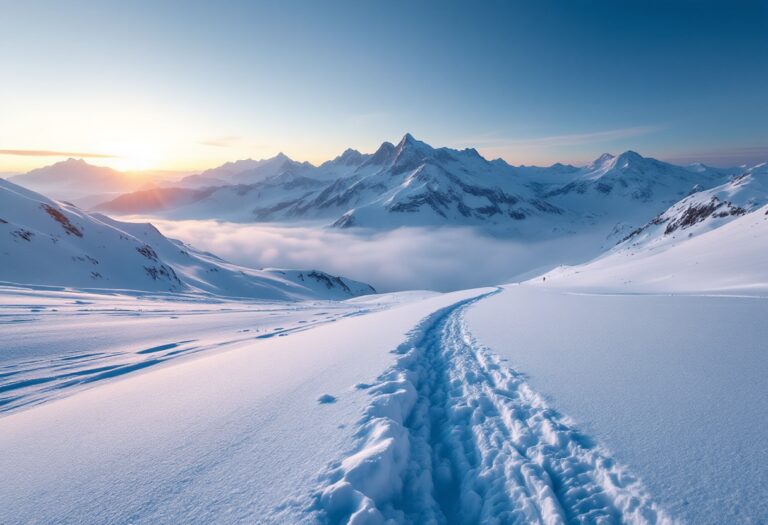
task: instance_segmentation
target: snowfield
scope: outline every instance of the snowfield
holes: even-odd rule
[[[371,296],[356,303],[331,301],[293,302],[263,302],[187,297],[115,294],[110,296],[64,291],[43,291],[3,287],[0,320],[0,414],[60,397],[136,371],[164,365],[175,359],[212,350],[225,349],[233,345],[281,337],[319,325],[389,307],[391,299],[387,296]],[[425,294],[416,292],[395,295],[395,300],[402,302]]]
[[[353,445],[356,422],[371,396],[358,383],[372,383],[396,358],[390,351],[397,349],[414,325],[434,311],[480,293],[468,291],[402,304],[407,295],[389,309],[373,314],[355,316],[281,337],[234,342],[225,350],[204,352],[176,361],[175,365],[142,369],[68,396],[0,417],[0,469],[3,473],[0,506],[0,522],[85,523],[163,523],[302,522],[308,520],[304,505],[316,489],[318,474]],[[302,314],[307,321],[327,309],[322,304]],[[319,397],[333,396],[333,403],[319,403]],[[157,340],[156,344],[178,341],[178,337]],[[216,318],[211,320],[211,330],[218,330]],[[232,339],[243,336],[232,329]]]
[[[573,417],[581,431],[609,449],[616,460],[631,467],[657,501],[672,516],[692,524],[768,523],[768,447],[768,404],[764,402],[768,372],[768,323],[768,298],[712,297],[688,295],[588,294],[548,288],[548,284],[507,286],[503,292],[480,302],[467,313],[468,327],[481,344],[492,348],[510,366],[525,373],[528,383],[563,414]]]
[[[573,294],[541,284],[439,294],[416,292],[366,296],[346,301],[256,302],[106,295],[7,288],[2,291],[3,314],[0,335],[0,449],[0,522],[73,523],[634,523],[759,523],[766,520],[766,405],[760,401],[768,366],[765,350],[764,298]]]
[[[11,453],[0,456],[0,468],[7,480],[0,495],[0,521],[57,523],[300,522],[306,521],[376,523],[390,518],[400,523],[430,521],[521,520],[534,523],[564,523],[574,520],[621,520],[631,523],[656,523],[668,521],[637,478],[551,408],[519,375],[473,341],[464,324],[465,312],[497,292],[493,288],[437,295],[407,294],[356,299],[335,309],[336,316],[307,329],[282,328],[281,337],[246,337],[234,326],[256,326],[271,336],[270,309],[236,311],[228,342],[224,344],[219,315],[186,311],[198,326],[209,325],[208,346],[163,366],[133,369],[71,392],[48,398],[35,397],[35,406],[9,411],[0,420],[0,446]],[[66,361],[78,369],[91,352],[61,354],[39,350],[37,361],[44,375],[72,376]],[[295,325],[327,312],[327,304],[306,304],[277,314],[291,317]],[[162,354],[190,343],[164,338],[154,348],[140,348],[135,354]],[[28,321],[44,328],[72,310]],[[3,370],[12,375],[19,367],[19,359],[4,359]],[[6,392],[19,389],[18,382],[5,378]],[[162,315],[186,312],[164,304]],[[44,329],[37,339],[52,341]]]

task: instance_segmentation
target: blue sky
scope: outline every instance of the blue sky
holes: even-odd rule
[[[138,2],[3,2],[0,26],[0,151],[16,150],[15,154],[0,154],[0,171],[20,170],[53,162],[59,153],[115,155],[95,162],[124,168],[197,169],[237,158],[270,156],[281,151],[297,159],[318,162],[334,156],[349,146],[371,152],[384,140],[396,141],[406,130],[435,146],[476,147],[488,157],[502,157],[515,164],[583,163],[606,151],[636,150],[640,153],[678,162],[699,160],[719,166],[768,160],[768,2],[649,1],[569,2]],[[51,155],[18,155],[26,150],[49,151]]]

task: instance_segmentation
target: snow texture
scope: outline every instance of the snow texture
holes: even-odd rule
[[[552,409],[528,384],[520,374],[504,365],[489,350],[480,347],[465,327],[464,311],[485,295],[439,310],[423,321],[398,350],[398,361],[369,388],[372,398],[357,429],[358,446],[327,472],[315,498],[323,522],[358,524],[409,523],[670,523],[670,519],[653,503],[641,483],[587,437],[578,432],[569,420]]]

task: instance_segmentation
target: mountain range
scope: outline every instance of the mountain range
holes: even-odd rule
[[[491,236],[516,239],[535,249],[536,242],[567,239],[558,257],[547,256],[535,270],[543,271],[563,262],[584,261],[613,254],[659,251],[756,211],[768,201],[768,170],[765,163],[750,167],[716,168],[700,164],[678,166],[629,151],[616,155],[604,154],[585,166],[557,164],[547,167],[513,166],[500,159],[487,160],[474,149],[435,148],[407,134],[396,144],[385,142],[370,155],[349,148],[339,156],[317,166],[279,154],[269,159],[236,161],[172,182],[124,193],[94,207],[96,211],[114,214],[158,216],[169,219],[210,219],[240,222],[299,222],[317,226],[366,231],[380,231],[406,227],[471,227]],[[12,178],[18,184],[50,186],[54,198],[62,198],[56,189],[65,188],[64,179],[96,189],[116,189],[125,181],[119,172],[71,160]],[[86,213],[62,203],[64,212]],[[87,216],[104,222],[99,213]]]
[[[407,133],[397,145],[385,141],[372,155],[349,149],[338,157],[319,166],[294,161],[282,154],[270,159],[237,161],[185,178],[176,185],[146,189],[122,195],[97,206],[102,211],[124,214],[149,213],[174,218],[213,218],[237,221],[314,221],[340,228],[354,227],[388,229],[403,226],[434,226],[453,225],[474,226],[498,233],[549,237],[597,228],[606,235],[615,229],[617,235],[630,231],[692,192],[712,188],[743,172],[743,168],[721,169],[702,165],[678,166],[628,151],[616,156],[605,154],[584,167],[557,164],[547,167],[512,166],[500,159],[487,160],[473,149],[434,148]]]

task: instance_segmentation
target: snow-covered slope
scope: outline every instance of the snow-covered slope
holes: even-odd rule
[[[0,419],[0,471],[15,482],[0,489],[0,522],[113,523],[392,523],[598,523],[663,524],[671,521],[631,470],[549,405],[518,372],[475,343],[463,317],[469,308],[494,290],[461,291],[372,312],[343,308],[358,313],[294,330],[276,328],[283,337],[261,337],[210,324],[210,331],[136,347],[143,370],[130,372],[123,366],[97,372],[105,363],[88,363],[92,356],[82,351],[51,356],[42,363],[48,383],[31,384],[33,390],[70,384],[85,376],[92,387],[64,397],[50,394],[41,402]],[[306,303],[304,312],[273,311],[298,327],[330,312]],[[240,326],[268,328],[270,311],[252,311],[253,326],[242,316]],[[163,366],[152,363],[176,351],[191,352],[205,346],[195,359],[173,358]],[[32,372],[28,363],[7,363],[4,370]],[[6,379],[0,388],[25,389],[15,381]]]
[[[725,184],[687,196],[647,223],[629,234],[623,242],[591,262],[579,266],[558,268],[546,275],[545,285],[596,289],[653,292],[709,292],[765,295],[768,290],[768,172],[763,165],[758,165],[733,178]]]
[[[124,289],[154,292],[192,292],[265,299],[345,298],[373,292],[372,288],[364,284],[312,270],[253,270],[228,263],[211,254],[201,252],[184,243],[166,238],[153,225],[120,222],[100,214],[89,214],[72,205],[54,201],[7,181],[0,180],[0,281],[29,285],[45,285],[97,289]]]
[[[644,246],[653,247],[674,241],[685,235],[689,237],[717,228],[768,203],[768,168],[765,163],[746,169],[740,174],[731,178],[728,182],[710,189],[695,192],[684,198],[650,221],[627,236],[625,245],[633,247]]]

